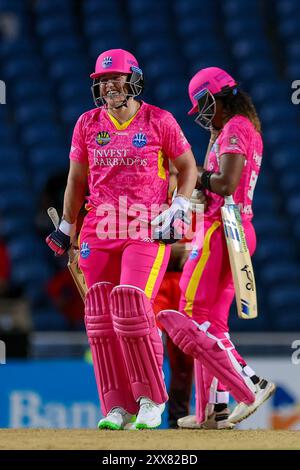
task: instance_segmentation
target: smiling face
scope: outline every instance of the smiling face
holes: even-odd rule
[[[106,103],[108,108],[115,108],[119,106],[123,103],[126,98],[128,93],[127,78],[127,74],[120,74],[112,73],[110,74],[106,74],[101,76],[99,81],[100,95]]]

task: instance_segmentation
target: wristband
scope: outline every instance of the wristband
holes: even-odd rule
[[[75,224],[71,224],[67,222],[67,221],[63,219],[60,224],[59,226],[59,230],[65,234],[65,235],[70,236],[72,230]]]
[[[201,176],[201,183],[204,188],[210,190],[208,191],[212,191],[211,187],[210,180],[211,177],[214,172],[206,171],[204,171]]]

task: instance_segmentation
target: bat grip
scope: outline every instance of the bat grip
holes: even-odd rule
[[[226,205],[231,205],[235,204],[235,202],[232,195],[230,196],[225,196],[224,199]]]

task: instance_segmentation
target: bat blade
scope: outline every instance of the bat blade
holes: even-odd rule
[[[256,289],[254,273],[250,254],[248,249],[240,214],[237,204],[230,204],[226,203],[221,209],[222,219],[229,257],[234,284],[236,300],[238,312],[238,316],[243,319],[251,319],[256,318],[258,314],[257,309],[257,304]]]

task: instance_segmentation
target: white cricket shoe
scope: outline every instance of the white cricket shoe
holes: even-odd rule
[[[97,427],[100,429],[121,430],[125,428],[125,426],[134,421],[135,417],[136,416],[129,413],[121,407],[116,407],[109,411],[106,417],[102,418],[99,422]]]
[[[140,400],[140,409],[135,422],[134,425],[136,429],[153,429],[158,427],[161,423],[161,416],[165,408],[165,404],[157,404],[148,398],[142,397]]]
[[[273,395],[276,389],[275,384],[264,379],[261,379],[258,384],[255,385],[256,389],[255,394],[255,400],[253,404],[248,405],[242,402],[237,405],[232,412],[229,417],[229,422],[236,424],[240,422],[248,417],[255,412],[258,408],[260,406],[268,399]]]
[[[178,419],[177,422],[178,427],[184,429],[201,429],[202,425],[201,424],[197,422],[196,417],[195,415],[189,415]]]
[[[232,429],[235,425],[229,421],[229,409],[225,408],[222,412],[218,411],[218,412],[214,411],[207,417],[206,421],[202,423],[197,423],[195,415],[189,415],[185,417],[178,419],[177,422],[178,427],[185,429]]]

